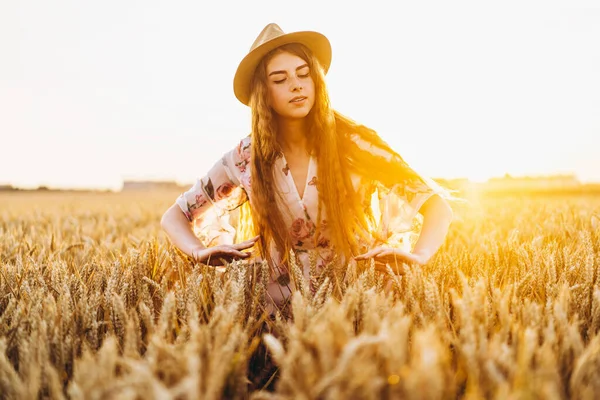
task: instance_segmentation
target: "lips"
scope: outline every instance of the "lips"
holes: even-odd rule
[[[297,96],[293,98],[288,102],[293,103],[297,103],[302,101],[308,98],[305,96]]]

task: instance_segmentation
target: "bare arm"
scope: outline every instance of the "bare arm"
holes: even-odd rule
[[[193,232],[192,225],[175,202],[164,214],[161,219],[161,226],[166,233],[173,244],[186,254],[191,257],[200,262],[212,265],[221,265],[236,259],[244,259],[250,257],[250,253],[241,251],[251,248],[255,244],[259,237],[256,237],[243,242],[231,245],[220,245],[207,248],[198,238]]]
[[[447,235],[453,216],[452,210],[447,201],[438,195],[432,195],[423,205],[420,211],[423,216],[423,222],[421,232],[413,250],[413,254],[422,256],[422,260],[426,262],[437,252],[443,243]]]
[[[161,226],[173,244],[183,252],[192,258],[194,252],[206,248],[206,247],[193,232],[192,225],[181,210],[177,204],[173,204],[163,215],[161,219]]]
[[[421,265],[426,264],[439,249],[443,243],[448,232],[453,216],[452,210],[446,200],[436,194],[430,197],[421,207],[420,212],[423,216],[423,223],[419,237],[412,252],[407,252],[403,250],[386,246],[380,246],[356,257],[357,260],[364,260],[370,258],[375,258],[376,262],[376,267],[385,271],[385,264],[391,264],[398,267],[400,262]]]

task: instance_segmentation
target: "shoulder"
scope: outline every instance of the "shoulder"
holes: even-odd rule
[[[249,159],[251,153],[251,149],[252,137],[250,133],[240,140],[228,151],[224,154],[224,158],[230,158],[237,162],[242,160]]]
[[[250,134],[247,135],[241,139],[238,145],[239,148],[243,148],[248,147],[248,149],[251,145],[252,139],[252,135]]]
[[[234,150],[239,161],[246,160],[244,161],[249,161],[251,154],[251,147],[252,139],[251,134],[249,134],[241,140]]]
[[[222,157],[222,163],[228,171],[228,174],[236,178],[235,180],[240,181],[240,176],[248,171],[251,158],[251,135],[249,134],[243,138],[229,151]]]
[[[373,153],[381,152],[383,149],[388,147],[386,143],[381,138],[376,131],[341,114],[336,113],[336,124],[338,131],[343,137],[346,142],[357,147],[361,150]]]
[[[388,161],[390,161],[395,158],[395,154],[377,134],[373,132],[366,135],[355,131],[348,134],[347,136],[351,143],[352,143],[361,150],[368,153],[373,156],[382,157]]]

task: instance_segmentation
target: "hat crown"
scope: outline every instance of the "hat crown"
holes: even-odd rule
[[[285,34],[281,28],[277,24],[273,23],[269,23],[261,32],[256,39],[249,50],[251,51],[263,44],[267,42]]]
[[[251,47],[248,53],[239,64],[234,77],[234,91],[235,95],[241,103],[248,105],[250,101],[252,77],[257,67],[263,58],[276,48],[291,43],[297,43],[304,46],[310,50],[323,68],[324,74],[328,71],[331,61],[331,46],[329,41],[323,34],[312,31],[304,31],[285,33],[276,23],[268,23],[263,29],[257,37]]]

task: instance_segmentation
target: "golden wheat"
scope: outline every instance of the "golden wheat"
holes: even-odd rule
[[[48,193],[0,193],[0,399],[70,398],[75,399],[452,399],[504,399],[508,398],[593,399],[600,391],[600,260],[600,199],[583,195],[475,198],[459,209],[445,245],[429,264],[400,276],[340,265],[336,260],[320,272],[313,266],[306,282],[298,265],[293,264],[290,272],[294,294],[288,311],[267,317],[265,295],[269,270],[264,263],[234,262],[223,272],[191,263],[170,245],[158,226],[160,216],[178,194],[170,192],[110,193]]]

